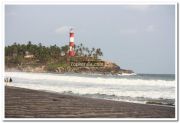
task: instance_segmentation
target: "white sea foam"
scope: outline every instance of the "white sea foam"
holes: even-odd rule
[[[167,99],[175,99],[175,81],[169,80],[170,81],[162,80],[157,80],[150,79],[152,80],[136,79],[121,78],[105,77],[97,77],[79,76],[65,75],[61,74],[39,73],[14,72],[7,72],[6,71],[5,76],[14,78],[13,79],[13,83],[9,86],[13,86],[26,88],[38,90],[43,90],[61,93],[66,92],[71,92],[75,94],[83,95],[88,94],[97,94],[114,95],[118,97],[134,97],[132,98],[139,97],[156,99],[160,98]]]

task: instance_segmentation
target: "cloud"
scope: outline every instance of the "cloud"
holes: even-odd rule
[[[57,34],[68,33],[71,27],[72,28],[74,27],[70,26],[60,26],[62,27],[58,27],[55,31]]]

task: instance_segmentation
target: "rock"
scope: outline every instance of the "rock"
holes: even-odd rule
[[[30,65],[24,66],[20,65],[16,68],[15,69],[20,71],[29,72],[52,72],[63,73],[67,72],[84,73],[94,73],[107,74],[111,73],[112,74],[121,74],[125,73],[128,74],[135,73],[131,70],[122,69],[116,64],[111,62],[105,61],[104,62],[104,66],[102,67],[72,67],[67,65],[67,66],[58,67],[56,68],[50,69],[49,70],[47,66],[43,65],[37,67],[33,67],[33,64],[32,66]]]

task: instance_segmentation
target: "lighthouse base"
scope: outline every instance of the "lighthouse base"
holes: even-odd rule
[[[75,52],[73,51],[69,51],[69,56],[72,56],[70,57],[75,56]]]

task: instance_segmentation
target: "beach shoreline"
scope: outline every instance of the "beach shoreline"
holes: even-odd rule
[[[116,101],[107,100],[91,98],[69,95],[54,93],[28,89],[16,87],[9,86],[5,86],[5,118],[175,118],[175,107],[158,105],[139,104],[135,103]]]

